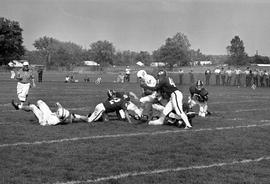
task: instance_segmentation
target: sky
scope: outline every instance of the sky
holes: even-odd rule
[[[232,39],[237,35],[244,42],[245,50],[249,56],[254,55],[257,50],[259,55],[270,56],[270,1],[266,0],[0,0],[0,17],[4,17],[19,22],[23,32],[24,46],[29,50],[35,50],[33,45],[34,41],[41,37],[45,36],[52,37],[58,40],[67,42],[70,41],[88,49],[90,44],[100,40],[106,40],[113,43],[117,51],[129,50],[138,52],[141,51],[147,51],[151,53],[165,43],[166,39],[180,32],[186,35],[191,45],[191,49],[200,49],[203,54],[223,55],[227,54],[226,49]]]

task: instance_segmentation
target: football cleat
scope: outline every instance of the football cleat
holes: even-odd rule
[[[183,128],[185,125],[185,123],[181,120],[179,120],[175,122],[175,126],[179,128]]]
[[[19,104],[14,101],[14,98],[11,103],[13,107],[17,110],[19,110]]]
[[[191,129],[192,129],[192,126],[186,126],[184,129],[186,130]]]

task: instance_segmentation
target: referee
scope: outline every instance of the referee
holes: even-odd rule
[[[35,81],[34,80],[34,76],[32,70],[29,69],[29,63],[26,61],[23,62],[23,67],[17,72],[15,77],[18,82],[17,83],[17,95],[20,102],[20,104],[15,102],[16,101],[12,100],[12,104],[16,110],[22,109],[22,106],[23,108],[25,102],[26,102],[30,87],[36,87]]]

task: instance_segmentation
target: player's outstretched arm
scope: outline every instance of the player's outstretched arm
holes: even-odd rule
[[[74,122],[83,122],[81,121],[87,122],[88,121],[88,117],[86,116],[76,114],[72,113],[73,121]]]
[[[34,78],[32,80],[32,87],[34,87],[35,89],[36,86]]]
[[[136,100],[140,100],[139,99],[136,94],[130,91],[129,94],[131,96]]]

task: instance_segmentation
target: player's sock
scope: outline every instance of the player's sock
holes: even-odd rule
[[[11,103],[13,107],[17,110],[21,109],[19,108],[19,104],[14,101],[14,100],[13,98]]]

